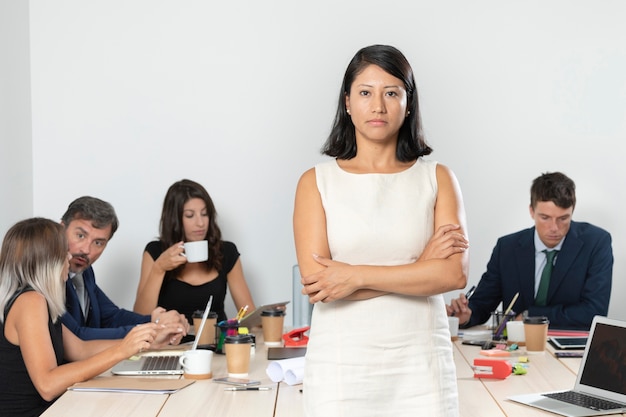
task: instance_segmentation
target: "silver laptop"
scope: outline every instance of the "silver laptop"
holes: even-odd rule
[[[596,416],[626,412],[626,322],[596,316],[593,321],[590,332],[574,387],[571,391],[564,391],[523,395],[509,397],[510,400],[535,407],[561,415],[571,417]]]
[[[136,376],[139,375],[178,375],[183,374],[183,369],[179,362],[180,357],[184,351],[178,351],[176,352],[169,352],[161,354],[156,353],[152,354],[148,354],[125,360],[119,363],[112,368],[111,372],[116,375]],[[213,296],[211,296],[206,306],[200,326],[196,334],[201,334],[208,316],[212,303]],[[198,343],[200,338],[196,338],[191,349],[193,350],[197,349]]]

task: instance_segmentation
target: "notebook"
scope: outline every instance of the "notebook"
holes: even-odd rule
[[[521,395],[509,397],[510,400],[569,417],[596,416],[626,412],[626,322],[599,316],[594,318],[574,387],[569,391]],[[591,402],[585,406],[572,404],[569,396]]]
[[[174,352],[156,352],[128,359],[121,362],[114,366],[111,371],[115,375],[125,375],[129,376],[146,375],[178,375],[183,374],[182,366],[179,362],[180,357],[184,351],[178,351]],[[212,303],[213,298],[211,295],[206,307],[199,327],[198,334],[201,334],[208,316]],[[197,349],[199,338],[196,338],[191,349],[193,350]]]

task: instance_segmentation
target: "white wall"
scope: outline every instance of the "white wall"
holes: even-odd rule
[[[29,2],[20,1],[0,0],[0,236],[4,236],[5,232],[17,221],[32,216],[33,208],[33,184],[32,161],[30,97],[29,44]]]
[[[531,225],[528,209],[530,181],[542,172],[561,170],[576,180],[579,201],[574,218],[595,223],[612,231],[616,261],[610,315],[626,320],[626,308],[615,295],[623,292],[625,225],[619,221],[626,201],[621,186],[626,169],[620,152],[626,132],[626,53],[622,45],[626,35],[626,3],[620,0],[484,1],[320,1],[310,2],[241,0],[236,2],[153,0],[50,1],[30,0],[34,206],[35,214],[58,219],[72,199],[87,193],[108,200],[116,207],[122,226],[95,268],[100,284],[121,306],[132,307],[143,246],[156,235],[162,198],[169,184],[184,177],[202,182],[215,200],[224,237],[238,244],[248,281],[258,304],[291,298],[291,267],[295,260],[291,223],[293,195],[299,174],[322,159],[319,150],[330,128],[342,75],[349,60],[360,47],[379,42],[397,45],[410,59],[416,73],[426,133],[436,152],[431,156],[455,170],[464,192],[471,243],[471,284],[479,280],[497,237]]]

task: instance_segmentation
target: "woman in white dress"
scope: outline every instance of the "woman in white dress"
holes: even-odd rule
[[[375,45],[361,49],[351,61],[345,73],[333,129],[322,152],[334,158],[305,172],[298,183],[294,212],[294,229],[297,257],[302,276],[303,292],[315,304],[306,359],[304,382],[304,407],[306,416],[458,416],[458,400],[455,371],[443,293],[465,287],[468,273],[468,245],[462,196],[454,174],[445,166],[422,158],[432,151],[423,138],[416,87],[412,70],[404,55],[393,46]]]

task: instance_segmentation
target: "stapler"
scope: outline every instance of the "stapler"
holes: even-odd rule
[[[474,366],[472,367],[474,371],[474,378],[506,379],[512,372],[512,368],[508,361],[496,359],[488,359],[476,358],[474,361]]]
[[[283,338],[285,347],[303,347],[307,346],[308,341],[309,337],[303,334],[310,329],[310,326],[306,326],[306,327],[295,329],[287,333],[283,334],[282,338]]]

